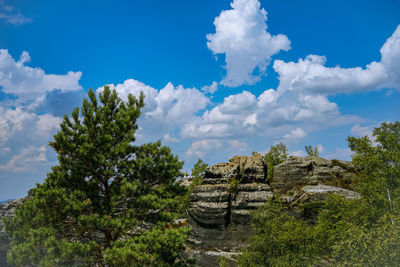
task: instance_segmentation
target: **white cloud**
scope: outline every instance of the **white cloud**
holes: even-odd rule
[[[16,173],[25,172],[29,172],[35,168],[37,164],[42,164],[47,162],[46,155],[46,147],[44,146],[38,147],[31,146],[22,149],[19,154],[12,157],[10,161],[9,161],[4,165],[0,165],[0,170]]]
[[[299,142],[303,140],[307,137],[307,133],[303,130],[300,128],[298,128],[291,130],[290,133],[289,133],[281,137],[283,143],[288,144],[294,144]]]
[[[207,86],[203,86],[201,89],[203,91],[207,93],[211,94],[215,93],[218,89],[218,83],[215,81],[213,81],[211,85]]]
[[[333,153],[327,154],[326,153],[325,158],[330,159],[350,160],[351,160],[352,151],[348,148],[336,148],[335,152]]]
[[[193,142],[191,146],[186,152],[186,156],[192,156],[194,155],[200,158],[202,158],[207,152],[208,151],[212,149],[216,149],[221,147],[221,145],[220,141],[213,139],[203,139],[205,140],[201,140]]]
[[[215,19],[214,24],[216,28],[216,33],[207,35],[207,47],[215,54],[225,54],[226,70],[226,77],[222,80],[221,84],[228,86],[239,86],[243,84],[253,84],[260,80],[260,76],[264,75],[271,58],[281,50],[289,51],[290,47],[290,41],[285,35],[281,34],[273,36],[267,31],[267,12],[261,7],[258,0],[234,0],[231,4],[232,9],[223,11]]]
[[[11,137],[18,131],[22,131],[26,122],[30,121],[35,118],[35,115],[31,113],[23,111],[22,107],[18,107],[15,109],[6,109],[0,106],[0,145],[6,143],[10,137]]]
[[[176,138],[169,135],[171,134],[168,133],[166,134],[164,134],[163,140],[166,142],[170,143],[174,143],[179,142],[179,139]]]
[[[15,25],[19,25],[31,22],[33,20],[21,14],[21,12],[12,6],[6,4],[4,0],[0,0],[0,19],[3,19],[10,23]]]
[[[24,65],[30,61],[30,55],[24,51],[21,55],[19,60],[17,61],[13,59],[6,49],[0,49],[0,87],[3,93],[17,95],[20,101],[33,101],[44,94],[57,89],[63,91],[71,91],[82,90],[82,86],[78,83],[83,73],[70,71],[63,75],[50,74],[46,74],[44,70],[40,68],[34,68]]]
[[[195,113],[205,108],[208,103],[209,103],[209,99],[201,92],[195,88],[191,89],[186,89],[182,86],[175,87],[169,82],[164,88],[160,90],[154,100],[156,104],[156,108],[153,110],[145,113],[145,115],[153,118],[158,120],[162,120],[170,122],[181,122],[190,121]]]
[[[171,83],[169,83],[159,91],[143,83],[133,79],[129,79],[116,86],[112,84],[107,85],[112,89],[115,89],[120,97],[126,101],[128,94],[131,94],[138,97],[142,91],[145,96],[145,106],[142,111],[145,117],[149,119],[153,119],[160,122],[169,123],[178,122],[183,123],[191,119],[195,113],[205,108],[209,102],[209,100],[204,94],[204,93],[195,88],[187,89],[180,85],[176,87]],[[104,89],[101,87],[96,91],[100,92]]]
[[[318,151],[321,155],[322,152],[323,154],[324,148],[322,144],[318,144],[317,146],[316,144],[316,147]]]
[[[62,119],[58,117],[55,117],[49,114],[43,114],[45,115],[40,115],[36,124],[37,129],[36,132],[37,135],[45,137],[49,137],[54,129],[58,129]]]
[[[392,36],[387,39],[385,43],[382,47],[380,51],[382,57],[381,62],[385,65],[388,70],[389,76],[389,80],[385,83],[389,87],[395,88],[400,91],[400,25],[398,25]]]
[[[136,97],[139,97],[142,91],[144,95],[145,108],[144,106],[143,112],[155,109],[156,106],[155,99],[158,93],[157,90],[139,81],[132,79],[127,79],[123,83],[115,85],[113,84],[104,85],[110,87],[110,89],[115,89],[117,92],[119,97],[126,101],[129,94],[131,94]],[[102,92],[104,87],[99,87],[96,92]]]
[[[373,129],[379,126],[379,124],[377,124],[366,126],[364,127],[359,124],[355,124],[351,129],[351,134],[356,136],[361,137],[366,136],[375,143],[376,139],[375,138],[372,134],[373,134]]]
[[[246,150],[247,148],[247,144],[245,142],[241,142],[237,140],[228,140],[228,144],[230,144],[233,149],[238,152],[242,152]]]
[[[325,67],[326,59],[324,56],[309,55],[304,59],[299,59],[297,63],[293,62],[284,62],[280,60],[275,60],[273,65],[274,69],[279,75],[280,84],[278,89],[283,91],[288,90],[310,94],[325,94],[350,93],[376,89],[381,83],[387,79],[388,75],[386,69],[381,63],[373,62],[367,65],[365,69],[358,67],[353,68]]]
[[[331,67],[325,66],[327,60],[325,56],[310,55],[303,59],[299,59],[298,62],[285,62],[281,60],[275,60],[273,67],[275,71],[279,74],[279,85],[278,90],[280,94],[287,90],[305,94],[315,94],[332,95],[340,93],[345,93],[364,92],[370,90],[379,90],[385,87],[395,88],[400,91],[400,24],[396,29],[392,36],[388,38],[380,50],[381,54],[381,61],[377,62],[373,61],[364,68],[358,67],[351,68]]]

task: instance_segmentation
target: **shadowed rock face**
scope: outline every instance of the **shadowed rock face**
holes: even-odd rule
[[[189,212],[194,221],[206,227],[224,228],[232,224],[246,224],[249,220],[250,211],[264,204],[267,199],[272,198],[272,194],[270,186],[265,183],[265,176],[264,165],[261,154],[250,157],[240,156],[233,157],[228,163],[221,163],[208,167],[205,173],[202,185],[195,187],[190,199],[191,203]]]
[[[190,199],[189,220],[192,230],[188,241],[187,252],[190,257],[197,258],[200,266],[218,266],[217,261],[218,257],[222,256],[233,259],[249,237],[253,235],[253,231],[248,223],[250,219],[250,211],[262,205],[273,196],[270,186],[265,182],[266,172],[261,154],[250,157],[240,156],[233,157],[228,163],[221,163],[208,167],[203,178],[203,184],[195,187]]]
[[[261,155],[256,155],[251,157],[239,156],[234,157],[226,163],[221,163],[208,167],[203,180],[203,184],[195,187],[190,199],[189,220],[192,229],[187,247],[187,255],[199,259],[199,266],[217,266],[217,260],[220,255],[232,259],[232,264],[241,247],[246,245],[246,241],[253,233],[249,223],[251,211],[262,205],[269,199],[273,198],[289,205],[323,200],[328,194],[337,194],[351,199],[360,198],[356,192],[349,190],[354,179],[354,168],[350,162],[323,159],[318,157],[291,157],[283,163],[274,167],[274,177],[270,185],[266,183],[266,176],[267,170]],[[300,217],[304,215],[298,210],[294,210],[295,214]]]

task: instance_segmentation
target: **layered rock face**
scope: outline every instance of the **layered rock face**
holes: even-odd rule
[[[261,154],[250,157],[240,156],[233,157],[228,163],[221,163],[208,167],[203,178],[203,184],[195,187],[190,200],[189,219],[189,223],[192,228],[188,242],[187,248],[189,256],[198,259],[199,266],[217,266],[217,260],[219,256],[233,259],[242,246],[246,244],[246,240],[253,234],[252,230],[248,223],[250,219],[250,211],[262,205],[273,196],[270,186],[265,182],[266,172]]]
[[[250,210],[254,209],[264,204],[267,199],[272,198],[272,194],[270,186],[265,183],[265,174],[263,161],[261,155],[256,155],[251,157],[237,156],[233,158],[227,163],[222,163],[211,166],[206,170],[202,185],[196,186],[190,200],[191,204],[189,212],[191,216],[196,222],[205,226],[223,228],[233,224],[246,224],[249,220]]]
[[[234,157],[227,162],[214,165],[207,168],[202,185],[196,186],[191,196],[189,214],[189,223],[192,228],[187,248],[189,256],[197,258],[200,266],[217,266],[217,260],[220,255],[232,259],[231,263],[234,263],[234,258],[242,246],[246,244],[246,240],[254,233],[248,223],[250,219],[250,212],[263,204],[269,199],[273,198],[289,205],[323,200],[330,193],[342,195],[348,198],[360,198],[356,192],[349,190],[354,179],[354,168],[351,163],[337,160],[328,160],[317,157],[291,157],[286,161],[274,167],[274,177],[271,184],[267,184],[266,179],[267,170],[261,155],[256,155],[251,157],[239,156]]]
[[[349,189],[354,181],[354,166],[349,162],[334,160],[328,160],[318,157],[309,157],[305,158],[299,157],[289,157],[288,160],[274,167],[274,176],[271,185],[275,198],[285,203],[292,203],[296,201],[304,202],[311,199],[320,200],[329,193],[339,194],[352,199],[360,197],[357,193],[347,189]]]

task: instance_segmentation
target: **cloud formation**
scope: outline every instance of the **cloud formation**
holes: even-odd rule
[[[32,22],[32,19],[25,16],[21,14],[21,12],[14,7],[6,4],[4,0],[0,0],[0,19],[4,19],[5,20],[9,23],[16,25],[19,25]]]
[[[400,24],[394,32],[386,41],[380,50],[381,56],[381,60],[378,62],[373,61],[364,68],[358,67],[351,68],[331,67],[325,66],[327,60],[325,56],[309,55],[304,59],[299,59],[298,62],[285,62],[281,60],[275,60],[273,67],[278,74],[280,83],[278,89],[280,95],[285,91],[293,91],[299,94],[308,94],[333,95],[341,93],[349,93],[364,92],[372,90],[379,90],[386,87],[400,90]]]
[[[216,30],[214,34],[207,34],[207,46],[215,55],[220,54],[225,54],[226,70],[226,76],[221,82],[222,85],[234,87],[246,84],[253,84],[260,80],[264,74],[272,56],[278,53],[282,50],[287,51],[291,48],[289,39],[285,35],[281,34],[273,36],[267,31],[267,13],[260,5],[259,0],[234,0],[231,4],[232,9],[222,11],[219,16],[215,18],[214,23]]]

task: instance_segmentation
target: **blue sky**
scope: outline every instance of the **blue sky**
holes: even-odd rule
[[[21,197],[38,182],[42,181],[52,165],[57,164],[56,155],[47,144],[58,129],[60,118],[80,104],[89,87],[99,90],[106,84],[112,85],[124,99],[128,93],[137,94],[144,90],[147,105],[139,122],[138,143],[161,140],[185,161],[185,170],[190,170],[199,157],[211,164],[225,161],[237,154],[249,155],[252,151],[265,152],[272,145],[282,140],[294,155],[302,155],[305,144],[320,145],[322,157],[350,159],[351,155],[344,140],[350,135],[368,135],[380,122],[400,120],[400,1],[300,1],[226,0],[116,1],[65,1],[48,1],[0,0],[0,200]]]

